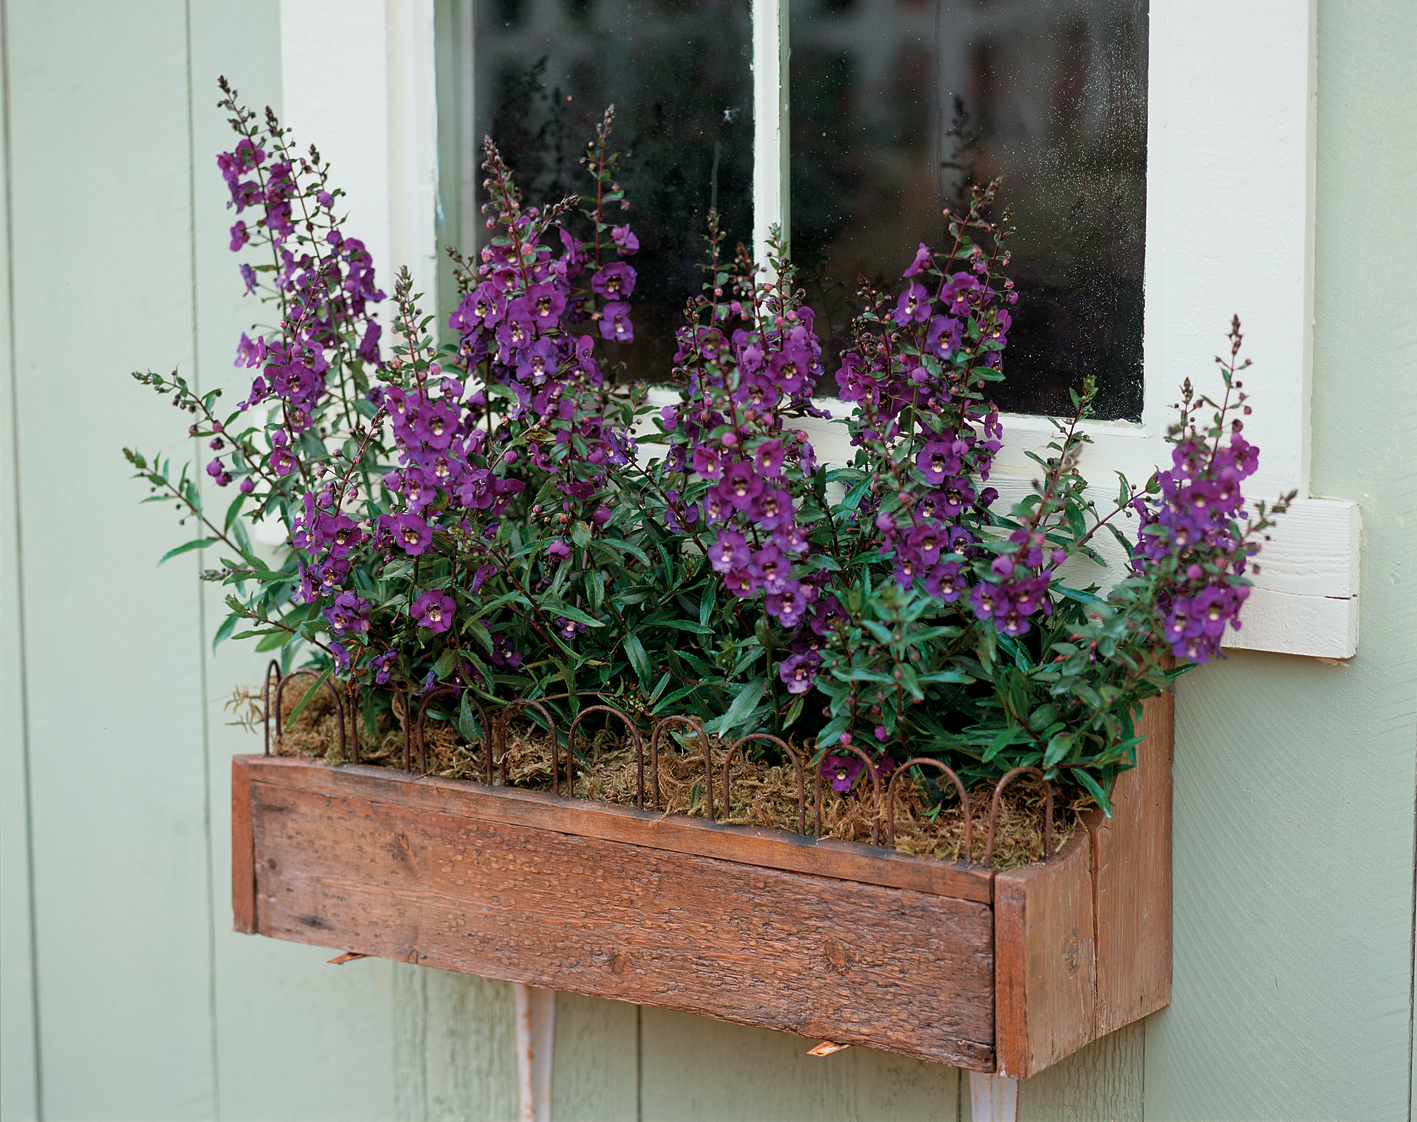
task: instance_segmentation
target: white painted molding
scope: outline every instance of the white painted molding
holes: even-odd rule
[[[433,58],[433,0],[281,0],[283,119],[303,148],[314,141],[332,166],[332,180],[347,192],[345,234],[363,240],[374,258],[379,286],[391,295],[398,268],[407,266],[429,312],[436,282],[436,91]],[[381,304],[378,317],[388,326],[390,303]]]
[[[1211,394],[1221,386],[1214,364],[1232,313],[1241,315],[1251,369],[1243,378],[1254,409],[1245,434],[1262,449],[1259,469],[1246,490],[1269,499],[1292,489],[1308,495],[1312,333],[1316,62],[1316,0],[1277,5],[1246,0],[1154,0],[1150,7],[1145,389],[1142,423],[1094,422],[1083,467],[1102,500],[1115,489],[1114,472],[1144,480],[1162,457],[1169,408],[1184,377]],[[281,0],[285,116],[304,138],[316,138],[350,195],[348,233],[366,240],[390,288],[393,268],[408,264],[419,291],[434,292],[437,163],[432,0]],[[1334,657],[1351,656],[1357,642],[1357,507],[1306,499],[1295,507],[1264,555],[1242,629],[1227,641],[1237,648]],[[787,216],[787,17],[785,0],[752,0],[759,28],[753,46],[755,106],[777,106],[778,116],[755,113],[755,243],[762,249],[769,225]],[[1045,447],[1053,431],[1044,417],[1006,417],[1006,442],[992,481],[1007,500],[1036,473],[1024,451]],[[824,441],[821,458],[836,458]]]

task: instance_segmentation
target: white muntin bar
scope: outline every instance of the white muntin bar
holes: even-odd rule
[[[766,263],[769,235],[774,224],[787,233],[790,219],[789,197],[788,0],[753,0],[751,9],[753,32],[754,161],[753,180],[754,217],[753,247],[759,263]]]

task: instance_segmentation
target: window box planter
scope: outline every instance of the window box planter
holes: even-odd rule
[[[454,780],[415,778],[393,769],[277,757],[239,756],[233,760],[233,909],[238,931],[560,990],[681,1010],[834,1042],[868,1046],[979,1071],[1026,1078],[1104,1034],[1169,1004],[1171,960],[1171,790],[1172,698],[1148,701],[1139,767],[1118,777],[1113,819],[1098,816],[1047,861],[1006,872],[902,854],[892,850]]]

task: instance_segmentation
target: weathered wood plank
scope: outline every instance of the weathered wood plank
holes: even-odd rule
[[[1119,775],[1113,790],[1114,811],[1111,819],[1100,818],[1091,830],[1096,883],[1097,991],[1097,1035],[1103,1035],[1169,1004],[1171,992],[1172,934],[1171,827],[1174,694],[1169,693],[1148,701],[1137,729],[1147,737],[1138,752],[1138,767]]]
[[[788,871],[894,887],[986,903],[991,900],[993,871],[977,865],[922,859],[892,850],[753,827],[723,825],[645,810],[552,796],[544,793],[427,777],[415,778],[395,769],[349,765],[332,768],[307,759],[248,756],[255,780],[302,790],[332,792],[381,802],[396,788],[399,803],[481,820],[553,830],[560,833],[605,838],[663,850],[718,858]]]
[[[466,818],[426,809],[255,782],[253,788],[259,930],[264,934],[547,987],[696,1012],[795,1033],[872,1046],[963,1066],[990,1067],[993,1061],[993,937],[991,909],[976,902],[770,869],[751,869],[692,854],[653,850],[624,843]]]
[[[1056,860],[997,874],[995,886],[996,985],[998,1070],[1001,1074],[1025,1079],[1095,1038],[1096,943],[1093,927],[1091,842],[1087,831],[1073,836]]]
[[[234,931],[251,935],[257,931],[254,858],[254,838],[251,818],[253,810],[249,757],[237,756],[232,759],[231,816],[232,910]]]

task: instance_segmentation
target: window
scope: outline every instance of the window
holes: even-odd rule
[[[1223,0],[1151,0],[1146,66],[1147,118],[1142,397],[1139,421],[1098,421],[1086,467],[1104,494],[1113,468],[1142,479],[1156,464],[1175,387],[1183,377],[1204,378],[1232,313],[1241,314],[1255,366],[1245,379],[1256,408],[1249,434],[1263,450],[1255,493],[1308,492],[1310,346],[1312,315],[1314,9],[1306,4],[1237,8]],[[316,138],[351,195],[351,220],[380,262],[409,265],[419,291],[435,291],[438,247],[471,220],[438,191],[439,173],[468,157],[439,144],[440,103],[468,109],[471,98],[435,83],[433,59],[456,48],[473,58],[475,29],[435,0],[346,0],[333,20],[325,0],[282,0],[283,112],[300,136]],[[1271,543],[1237,643],[1255,649],[1337,657],[1352,655],[1357,642],[1357,510],[1352,502],[1303,499]],[[789,216],[788,168],[788,0],[752,0],[753,102],[779,111],[754,115],[753,161],[754,241],[760,244],[770,220]],[[1045,445],[1053,430],[1044,418],[1010,415],[995,478],[1001,489],[1026,486],[1033,466],[1024,453]]]
[[[1020,289],[1000,405],[1028,414],[1066,411],[1069,391],[1089,375],[1097,378],[1099,416],[1140,420],[1142,397],[1142,293],[1145,225],[1146,15],[1138,0],[1029,0],[1005,7],[962,0],[790,0],[787,95],[753,106],[753,56],[777,54],[785,7],[750,9],[747,0],[438,0],[441,152],[462,154],[439,168],[445,215],[481,202],[480,175],[464,149],[483,135],[493,136],[532,200],[547,200],[585,189],[577,160],[605,104],[617,105],[616,136],[635,227],[648,252],[639,258],[635,362],[645,377],[667,368],[684,302],[698,294],[707,210],[718,209],[730,246],[777,221],[785,229],[822,338],[835,351],[847,346],[860,275],[881,286],[896,279],[921,240],[941,245],[947,233],[941,207],[967,208],[971,185],[1002,174],[1016,227],[1012,273]],[[762,169],[787,164],[787,202],[764,175],[754,198],[754,157]],[[480,229],[460,219],[461,245],[475,244]]]

